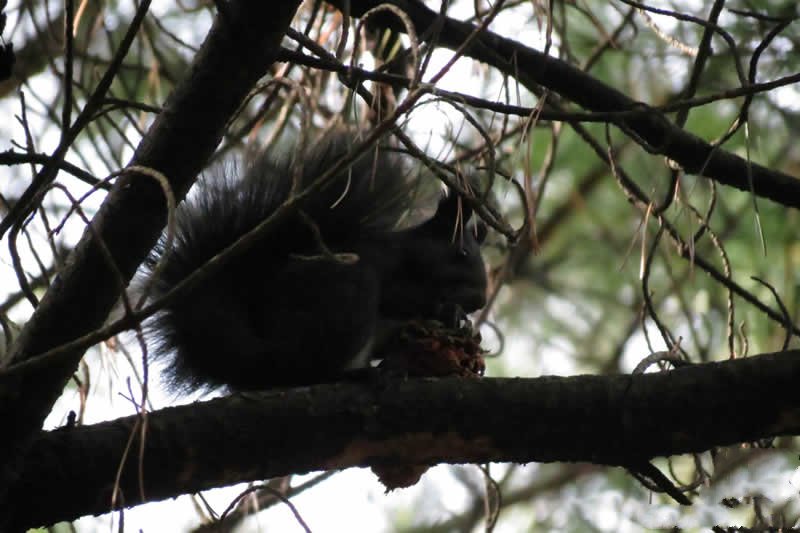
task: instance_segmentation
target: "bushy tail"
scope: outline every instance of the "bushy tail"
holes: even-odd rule
[[[330,259],[319,259],[325,249],[335,252],[351,252],[363,238],[378,238],[393,231],[408,202],[408,178],[397,157],[377,147],[366,152],[322,188],[300,204],[301,214],[293,214],[218,271],[208,274],[198,287],[163,309],[148,323],[155,355],[168,358],[166,380],[173,390],[195,390],[225,385],[235,389],[299,384],[313,381],[363,348],[370,336],[362,330],[375,318],[378,297],[375,277],[360,264],[349,269],[331,265]],[[243,177],[228,175],[206,177],[177,210],[172,250],[166,251],[163,238],[146,263],[151,274],[155,263],[162,261],[161,273],[153,286],[152,297],[158,299],[276,211],[294,190],[305,190],[347,154],[353,142],[342,134],[326,137],[307,153],[288,158],[266,153],[249,164]]]

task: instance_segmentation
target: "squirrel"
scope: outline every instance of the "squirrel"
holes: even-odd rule
[[[413,192],[402,157],[378,144],[300,203],[300,208],[238,257],[152,317],[147,327],[155,336],[154,355],[168,360],[164,378],[170,390],[184,392],[220,389],[242,391],[307,385],[335,381],[349,369],[369,366],[371,346],[383,322],[438,319],[445,309],[458,309],[462,315],[485,306],[486,274],[480,250],[486,227],[476,224],[466,225],[472,210],[451,190],[439,202],[435,215],[415,227],[398,230],[398,224],[411,206]],[[252,160],[242,177],[226,176],[200,180],[198,190],[176,209],[173,245],[168,252],[163,235],[145,263],[152,275],[158,262],[162,261],[150,295],[157,299],[275,211],[296,191],[303,191],[345,155],[354,141],[348,135],[340,133],[326,136],[307,153],[281,159],[267,153]]]

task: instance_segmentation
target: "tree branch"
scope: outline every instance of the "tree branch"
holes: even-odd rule
[[[465,55],[493,66],[510,77],[518,80],[530,90],[536,92],[545,87],[591,111],[606,112],[642,111],[634,116],[614,121],[616,125],[635,134],[632,138],[651,152],[664,155],[681,166],[688,173],[698,174],[744,191],[751,191],[785,206],[800,208],[800,179],[748,161],[721,148],[713,149],[711,144],[677,126],[656,110],[631,98],[565,61],[547,55],[489,31],[484,31],[466,51]],[[404,10],[412,21],[420,38],[429,38],[426,32],[437,25],[438,14],[417,0],[387,0]],[[475,28],[472,24],[447,17],[443,22],[436,44],[455,50],[471,35]],[[383,0],[327,0],[341,10],[347,2],[352,16],[361,16],[368,10],[382,3],[388,3]],[[400,32],[404,31],[403,25],[394,17],[377,15],[375,22]]]
[[[119,486],[127,506],[236,483],[285,475],[357,466],[511,461],[519,463],[565,461],[624,466],[647,461],[654,457],[703,451],[716,447],[781,435],[800,435],[800,396],[796,392],[796,376],[800,375],[800,349],[717,363],[697,365],[666,372],[640,375],[555,377],[531,379],[468,379],[414,380],[367,385],[339,384],[235,396],[150,413],[142,465],[145,500],[140,499],[138,454],[129,454]],[[27,527],[109,511],[113,484],[122,453],[135,431],[133,449],[138,449],[141,432],[135,429],[136,415],[96,425],[41,433],[32,444],[20,481],[11,493],[16,525]]]
[[[186,191],[222,137],[226,123],[247,93],[273,62],[299,1],[271,3],[252,0],[237,0],[225,3],[225,12],[218,16],[184,80],[177,86],[135,153],[131,163],[158,170],[169,178],[172,189],[179,195]],[[61,273],[48,291],[14,347],[11,363],[23,361],[100,327],[122,290],[155,242],[166,221],[166,204],[160,187],[148,177],[136,175],[119,179]],[[5,374],[0,378],[0,424],[6,431],[0,443],[0,499],[18,467],[14,461],[24,449],[26,439],[37,431],[84,353],[80,350],[37,373]],[[111,268],[101,251],[98,236],[110,253],[116,268]]]

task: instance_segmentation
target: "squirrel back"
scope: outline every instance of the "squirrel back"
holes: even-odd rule
[[[148,330],[156,336],[154,355],[169,359],[165,378],[172,390],[191,391],[222,387],[237,390],[303,385],[334,380],[347,368],[365,366],[379,319],[433,318],[440,305],[453,304],[469,312],[483,306],[486,280],[477,237],[456,223],[470,217],[455,194],[445,198],[432,219],[414,228],[399,230],[397,224],[410,207],[411,185],[401,159],[382,147],[370,150],[301,203],[298,211],[218,272],[211,275],[177,302],[172,302],[150,320]],[[158,298],[273,213],[295,191],[303,191],[347,153],[351,140],[341,134],[326,138],[306,154],[279,160],[268,154],[255,159],[241,178],[226,176],[203,180],[196,192],[177,209],[172,250],[165,254],[163,239],[147,260],[150,271],[160,259],[164,265],[150,295]]]

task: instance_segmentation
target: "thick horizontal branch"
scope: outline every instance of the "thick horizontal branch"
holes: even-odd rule
[[[709,143],[675,125],[661,113],[631,98],[565,61],[544,54],[513,40],[485,30],[464,53],[468,56],[488,64],[533,90],[538,86],[545,87],[591,111],[602,112],[620,112],[641,110],[639,115],[615,122],[636,134],[634,140],[645,145],[648,150],[666,156],[677,163],[687,172],[704,176],[726,185],[764,197],[786,206],[800,208],[800,179],[750,162],[721,148],[714,150]],[[368,10],[382,3],[394,4],[407,13],[418,33],[423,36],[436,25],[438,14],[417,0],[353,0],[346,2],[339,0],[327,0],[341,10],[347,3],[353,16],[361,16]],[[473,24],[445,17],[436,44],[455,50],[471,35],[475,28]],[[381,23],[397,31],[404,31],[404,26],[392,15],[381,15]]]
[[[140,496],[138,461],[141,431],[136,434],[118,486],[128,506],[230,484],[311,471],[375,465],[487,462],[527,462],[578,461],[609,465],[634,465],[654,457],[693,452],[775,436],[800,434],[800,401],[796,380],[800,372],[800,351],[790,351],[645,375],[554,377],[530,379],[458,379],[402,381],[367,385],[340,384],[236,396],[159,411],[148,415],[142,467],[143,500]],[[41,433],[30,448],[21,480],[11,491],[17,526],[33,526],[109,511],[116,472],[139,418],[130,417],[95,425]]]

